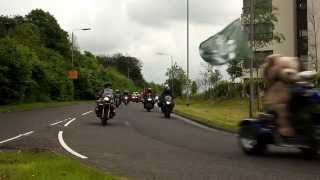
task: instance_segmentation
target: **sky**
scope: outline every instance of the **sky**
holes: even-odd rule
[[[56,18],[63,29],[69,32],[76,29],[91,27],[92,31],[75,31],[77,43],[81,50],[90,51],[97,55],[111,55],[115,53],[122,53],[139,58],[143,64],[142,72],[146,80],[161,83],[166,79],[165,74],[166,70],[170,65],[169,57],[157,55],[159,52],[172,55],[174,61],[186,70],[187,67],[186,52],[187,47],[186,42],[186,0],[53,0],[0,0],[0,14],[12,16],[15,15],[24,15],[28,13],[33,9],[38,8],[48,11]],[[198,48],[200,43],[221,30],[227,25],[240,16],[242,8],[242,0],[190,0],[190,78],[194,80],[199,78],[202,67],[201,63],[205,62],[200,58]],[[223,71],[224,77],[228,76]]]

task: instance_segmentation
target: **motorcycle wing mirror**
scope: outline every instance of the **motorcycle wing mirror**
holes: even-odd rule
[[[317,73],[313,71],[301,71],[303,72],[299,72],[298,75],[299,77],[305,80],[309,80],[313,79],[316,75]]]

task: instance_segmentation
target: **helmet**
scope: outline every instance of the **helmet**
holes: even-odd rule
[[[118,89],[116,89],[115,92],[118,93],[121,91]]]
[[[167,85],[166,83],[164,88],[167,90],[171,89],[170,88],[168,84]]]
[[[112,83],[110,82],[106,82],[108,83],[105,83],[104,87],[107,88],[111,88],[112,87]]]

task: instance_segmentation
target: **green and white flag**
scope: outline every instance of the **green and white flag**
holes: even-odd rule
[[[248,34],[243,30],[240,18],[234,21],[221,31],[200,44],[199,51],[200,51],[200,55],[204,60],[212,65],[222,65],[227,63],[233,60],[241,60],[250,58],[252,50],[249,47]]]

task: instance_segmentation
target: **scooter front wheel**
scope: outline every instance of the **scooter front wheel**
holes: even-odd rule
[[[239,134],[239,144],[244,153],[248,155],[259,155],[266,151],[267,145],[260,140],[256,132],[253,128],[248,125],[242,125],[244,126],[240,127]]]

